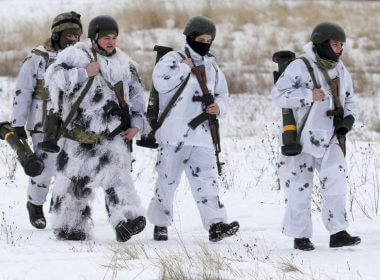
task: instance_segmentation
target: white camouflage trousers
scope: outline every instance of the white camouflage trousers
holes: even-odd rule
[[[321,187],[321,191],[324,201],[322,209],[322,219],[325,226],[329,233],[333,234],[346,229],[348,226],[345,207],[346,181],[346,164],[344,156],[339,145],[335,144],[330,144],[322,158],[316,158],[308,154],[302,153],[300,155],[289,157],[281,155],[280,157],[278,173],[280,180],[281,188],[284,190],[286,207],[283,223],[282,232],[286,235],[295,238],[310,238],[312,235],[311,200],[314,170],[318,171]]]
[[[226,222],[226,210],[219,200],[217,174],[216,174],[214,153],[213,149],[195,146],[183,146],[163,145],[159,147],[156,165],[156,169],[158,176],[156,183],[154,195],[148,207],[147,217],[152,224],[159,226],[168,226],[172,224],[173,220],[173,200],[176,189],[180,181],[182,171],[184,171],[189,181],[193,197],[198,207],[204,228],[208,231],[212,224],[220,222]]]
[[[91,204],[95,196],[95,188],[100,187],[104,189],[105,195],[105,205],[109,220],[113,228],[120,222],[135,218],[144,214],[144,209],[141,205],[140,199],[135,189],[130,172],[131,156],[129,151],[127,145],[121,137],[117,136],[112,141],[104,140],[103,144],[91,145],[81,144],[75,141],[63,137],[59,142],[61,149],[57,157],[57,169],[55,183],[52,196],[51,210],[54,230],[59,230],[63,229],[69,231],[81,230],[89,234],[92,226],[92,209]]]
[[[33,149],[36,155],[40,157],[43,161],[44,165],[44,169],[40,175],[34,177],[30,177],[28,187],[27,193],[28,201],[36,205],[43,205],[46,200],[47,195],[49,191],[49,187],[51,180],[55,173],[56,169],[56,161],[57,153],[50,153],[42,151],[37,147],[38,143],[42,142],[44,137],[44,133],[33,133],[32,135]]]

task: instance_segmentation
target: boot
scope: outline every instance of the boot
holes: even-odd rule
[[[164,241],[168,240],[168,234],[167,227],[154,226],[154,240],[159,241]]]
[[[28,201],[26,206],[28,211],[30,223],[36,228],[39,229],[44,229],[46,226],[46,220],[44,216],[43,210],[43,206],[41,205],[36,205]]]
[[[135,235],[139,233],[144,229],[146,225],[146,221],[145,217],[141,216],[138,217],[132,220],[122,221],[115,227],[116,236],[116,240],[120,242],[124,242],[128,240],[133,236],[131,235]]]
[[[311,251],[315,249],[314,245],[310,240],[309,238],[295,238],[294,241],[294,249],[297,249],[305,251]]]
[[[216,242],[221,240],[227,237],[233,236],[239,229],[239,223],[236,221],[234,221],[229,224],[221,222],[211,225],[210,229],[209,230],[209,240],[213,242]]]
[[[352,236],[344,230],[345,231],[341,231],[332,235],[330,235],[330,247],[333,248],[341,247],[346,246],[352,246],[361,243],[361,241],[360,237],[356,236]]]
[[[82,241],[86,240],[88,237],[88,236],[84,231],[76,229],[72,230],[69,230],[66,228],[64,229],[55,230],[55,234],[57,239],[60,240]]]

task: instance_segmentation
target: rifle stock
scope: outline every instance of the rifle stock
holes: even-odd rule
[[[112,88],[118,100],[119,106],[121,110],[121,123],[116,129],[111,132],[108,136],[109,139],[113,139],[115,136],[128,129],[131,128],[131,117],[129,111],[129,106],[126,102],[124,98],[124,90],[123,83],[124,82],[120,81],[119,82],[115,84]],[[133,148],[133,143],[131,139],[129,142],[128,140],[128,145],[131,153]]]

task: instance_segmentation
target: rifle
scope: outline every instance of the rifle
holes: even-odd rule
[[[334,127],[340,121],[342,121],[344,117],[344,110],[341,104],[339,97],[339,89],[340,81],[339,77],[337,77],[333,79],[330,78],[326,70],[325,69],[321,69],[326,81],[330,87],[332,95],[334,106],[335,108],[332,110],[328,110],[327,112],[327,116],[333,116],[334,118]],[[347,136],[343,135],[336,134],[339,145],[341,148],[344,155],[345,157],[346,153],[346,137]]]
[[[205,121],[208,120],[211,135],[215,151],[216,162],[218,171],[218,175],[222,175],[222,168],[223,162],[220,163],[219,154],[221,152],[220,141],[219,122],[216,115],[207,114],[206,107],[214,103],[214,97],[209,91],[207,87],[207,81],[205,69],[204,65],[201,65],[192,67],[192,71],[196,77],[201,89],[203,96],[193,96],[192,100],[195,102],[202,102],[205,108],[203,112],[190,121],[188,124],[193,130],[199,125]],[[185,50],[187,57],[191,58],[191,56],[188,48],[185,48]]]
[[[124,82],[120,81],[115,84],[115,85],[111,87],[111,89],[115,94],[118,100],[120,111],[118,112],[121,118],[121,124],[108,135],[108,138],[111,140],[117,135],[126,130],[130,128],[131,128],[131,117],[129,111],[129,106],[126,102],[124,98],[124,92],[123,83]],[[132,152],[132,148],[133,144],[132,140],[128,141],[130,152]]]

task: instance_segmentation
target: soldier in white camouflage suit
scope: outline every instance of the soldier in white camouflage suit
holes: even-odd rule
[[[53,229],[58,240],[85,240],[90,236],[91,213],[90,203],[95,194],[94,188],[101,186],[105,192],[105,204],[109,219],[116,233],[116,239],[121,242],[127,241],[133,235],[142,231],[145,226],[144,210],[134,187],[130,172],[131,168],[131,153],[128,143],[136,134],[148,128],[147,123],[143,116],[144,110],[143,88],[134,64],[127,54],[115,47],[119,31],[117,23],[111,16],[97,16],[90,22],[88,36],[91,40],[91,44],[78,43],[61,52],[54,63],[48,68],[45,78],[51,95],[53,112],[65,122],[71,110],[75,112],[59,142],[60,150],[57,159],[57,169],[55,185],[53,192],[51,209],[53,216]],[[114,133],[121,123],[121,104],[116,95],[115,85],[121,82],[122,98],[129,106],[128,112],[131,117],[131,127]],[[77,108],[73,105],[84,92],[84,98]],[[92,78],[93,82],[86,93],[86,87]]]
[[[213,143],[208,122],[203,122],[193,130],[187,124],[204,110],[209,114],[224,117],[228,112],[228,89],[225,77],[209,50],[216,34],[215,24],[208,18],[203,16],[195,16],[189,20],[183,32],[186,37],[186,42],[181,50],[167,53],[156,65],[153,72],[153,83],[159,94],[159,108],[162,113],[168,105],[182,83],[187,83],[178,99],[162,125],[157,131],[156,138],[160,144],[156,166],[158,177],[155,188],[154,196],[150,202],[147,214],[149,221],[155,225],[154,240],[168,240],[167,227],[173,223],[173,200],[176,189],[180,181],[181,173],[185,172],[191,186],[192,194],[201,216],[204,228],[209,232],[209,241],[216,242],[233,235],[240,229],[237,220],[227,224],[227,215],[225,206],[219,200],[219,187],[216,169]],[[207,86],[216,101],[204,108],[202,103],[193,100],[193,96],[201,96],[201,89],[196,77],[192,72],[193,65],[204,65],[207,78]],[[185,47],[189,50],[190,57],[185,56]]]
[[[340,58],[346,38],[344,30],[336,23],[325,22],[316,26],[311,35],[311,41],[304,46],[304,56],[309,63],[312,70],[308,70],[307,64],[299,58],[289,64],[276,83],[272,93],[274,103],[282,108],[289,108],[293,110],[302,146],[302,152],[294,156],[280,155],[278,174],[282,188],[285,192],[286,210],[283,222],[283,234],[294,238],[294,248],[302,250],[313,250],[314,246],[310,239],[312,235],[311,199],[314,171],[318,172],[321,185],[321,192],[324,198],[324,204],[322,208],[322,220],[330,235],[330,247],[352,246],[361,242],[360,238],[347,233],[348,222],[345,208],[346,182],[346,164],[343,151],[343,145],[339,147],[337,137],[342,137],[352,128],[356,115],[355,96],[351,76]],[[330,114],[335,112],[337,101],[333,101],[334,91],[339,99],[341,111],[339,117],[334,117]],[[333,80],[338,83],[338,87],[333,87]],[[299,131],[304,123],[303,132]]]
[[[41,174],[35,177],[29,179],[27,207],[31,224],[38,229],[42,229],[46,227],[46,221],[43,212],[43,205],[49,190],[49,185],[52,177],[55,171],[55,164],[56,154],[44,152],[39,149],[38,145],[44,138],[43,128],[49,103],[49,94],[47,90],[44,86],[44,74],[47,68],[56,58],[57,54],[68,46],[78,41],[82,32],[82,27],[80,19],[80,15],[74,12],[58,14],[53,20],[51,37],[43,44],[32,50],[29,56],[25,59],[18,76],[16,86],[16,92],[13,104],[13,110],[11,122],[14,132],[18,138],[27,138],[26,129],[31,134],[34,150],[36,154],[43,160],[45,168]]]

